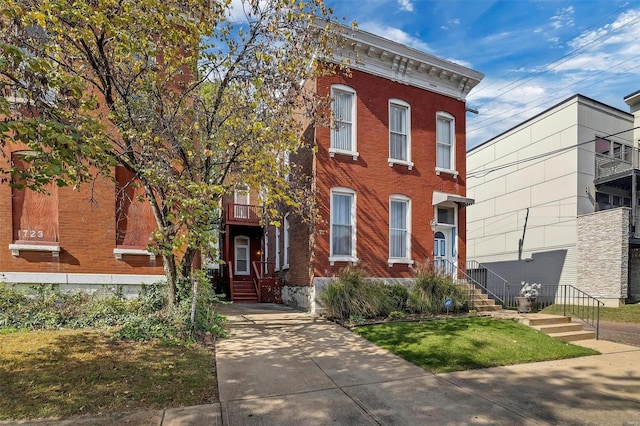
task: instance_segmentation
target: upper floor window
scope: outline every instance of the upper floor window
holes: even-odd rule
[[[411,170],[413,164],[411,161],[411,142],[410,131],[411,127],[410,120],[410,105],[403,101],[394,99],[389,101],[389,163],[392,167],[395,163],[407,164]]]
[[[595,149],[597,154],[600,154],[607,157],[619,159],[628,162],[632,162],[632,146],[626,145],[621,143],[598,137],[596,141]]]
[[[409,263],[411,256],[411,252],[410,241],[411,237],[410,228],[410,199],[402,195],[395,195],[390,198],[389,211],[389,264],[398,263]]]
[[[455,170],[455,130],[455,125],[454,117],[447,113],[443,112],[437,112],[436,135],[436,143],[437,147],[436,160],[436,170],[451,171]]]
[[[356,261],[356,228],[355,191],[348,188],[334,188],[331,192],[331,200],[330,213],[331,217],[330,258],[330,262],[341,261]]]
[[[248,185],[243,184],[239,184],[235,186],[234,195],[234,217],[240,219],[249,219],[251,206],[250,205],[250,193]]]
[[[342,85],[335,85],[331,87],[332,105],[332,119],[330,152],[333,157],[336,153],[352,155],[356,160],[358,156],[356,144],[356,92],[350,87]]]

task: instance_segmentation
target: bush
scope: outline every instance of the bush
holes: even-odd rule
[[[384,283],[366,280],[364,270],[352,268],[346,268],[334,279],[328,285],[320,298],[326,308],[328,315],[344,321],[350,318],[373,318],[387,315],[394,310],[390,300],[387,287]]]
[[[201,284],[196,301],[196,314],[194,324],[191,323],[191,300],[185,300],[178,306],[172,309],[167,308],[166,286],[163,282],[143,286],[138,299],[128,300],[123,297],[121,289],[105,294],[89,294],[84,292],[66,293],[60,292],[57,286],[47,285],[32,286],[29,291],[21,292],[0,282],[0,329],[38,329],[81,328],[90,327],[94,328],[117,327],[116,335],[124,339],[139,340],[160,339],[167,342],[193,341],[199,332],[210,332],[217,335],[223,335],[224,318],[215,312],[215,306],[219,301],[217,296],[209,288],[208,281],[199,276]]]
[[[440,273],[431,267],[425,266],[421,266],[417,270],[414,284],[409,294],[408,309],[414,313],[435,315],[446,312],[445,303],[446,299],[451,299],[452,307],[448,310],[457,313],[468,310],[469,302],[464,290],[458,285],[456,285],[448,275]]]

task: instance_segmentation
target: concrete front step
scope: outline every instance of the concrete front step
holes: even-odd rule
[[[502,306],[498,305],[477,305],[472,309],[474,309],[479,312],[483,312],[500,311],[502,310]]]
[[[584,330],[582,331],[576,331],[557,333],[552,333],[548,334],[549,336],[566,342],[595,339],[596,335],[595,331],[588,331]]]
[[[584,331],[582,323],[572,323],[571,317],[567,316],[539,314],[519,314],[513,319],[538,330],[552,337],[566,342],[584,340],[594,339],[596,335],[595,331]]]
[[[582,325],[578,323],[559,323],[561,324],[547,325],[533,326],[533,328],[537,329],[547,334],[561,333],[568,332],[578,331],[582,331],[583,329]]]

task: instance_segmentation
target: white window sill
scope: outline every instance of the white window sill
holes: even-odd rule
[[[282,266],[282,269],[285,270],[290,268],[290,265],[288,264],[286,264]]]
[[[9,244],[9,249],[11,252],[12,256],[17,257],[20,255],[20,251],[50,252],[54,258],[58,258],[60,251],[60,245],[32,244]]]
[[[409,267],[413,266],[414,262],[412,259],[402,258],[389,258],[388,261],[388,266],[391,267],[395,264],[405,264],[411,266]]]
[[[336,154],[348,156],[352,156],[353,160],[357,160],[359,156],[359,152],[355,151],[341,150],[343,149],[333,148],[329,148],[329,153],[331,158],[335,157]]]
[[[398,165],[404,165],[408,167],[408,170],[412,170],[414,165],[414,163],[409,161],[406,161],[398,159],[388,158],[388,163],[390,167],[392,167],[397,164]]]
[[[332,267],[337,262],[351,262],[354,267],[359,261],[359,259],[355,256],[349,256],[340,255],[336,256],[330,256],[329,258],[329,262]]]
[[[436,174],[436,175],[440,175],[442,173],[448,174],[452,175],[457,178],[458,174],[459,175],[458,171],[450,169],[446,169],[437,167],[435,168]]]
[[[113,248],[113,254],[117,260],[122,260],[122,256],[124,255],[145,256],[149,256],[149,260],[153,262],[157,259],[155,254],[144,249],[122,248]]]

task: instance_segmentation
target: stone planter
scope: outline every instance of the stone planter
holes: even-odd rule
[[[516,297],[517,309],[518,313],[528,313],[532,312],[535,301],[535,298],[521,297]]]

